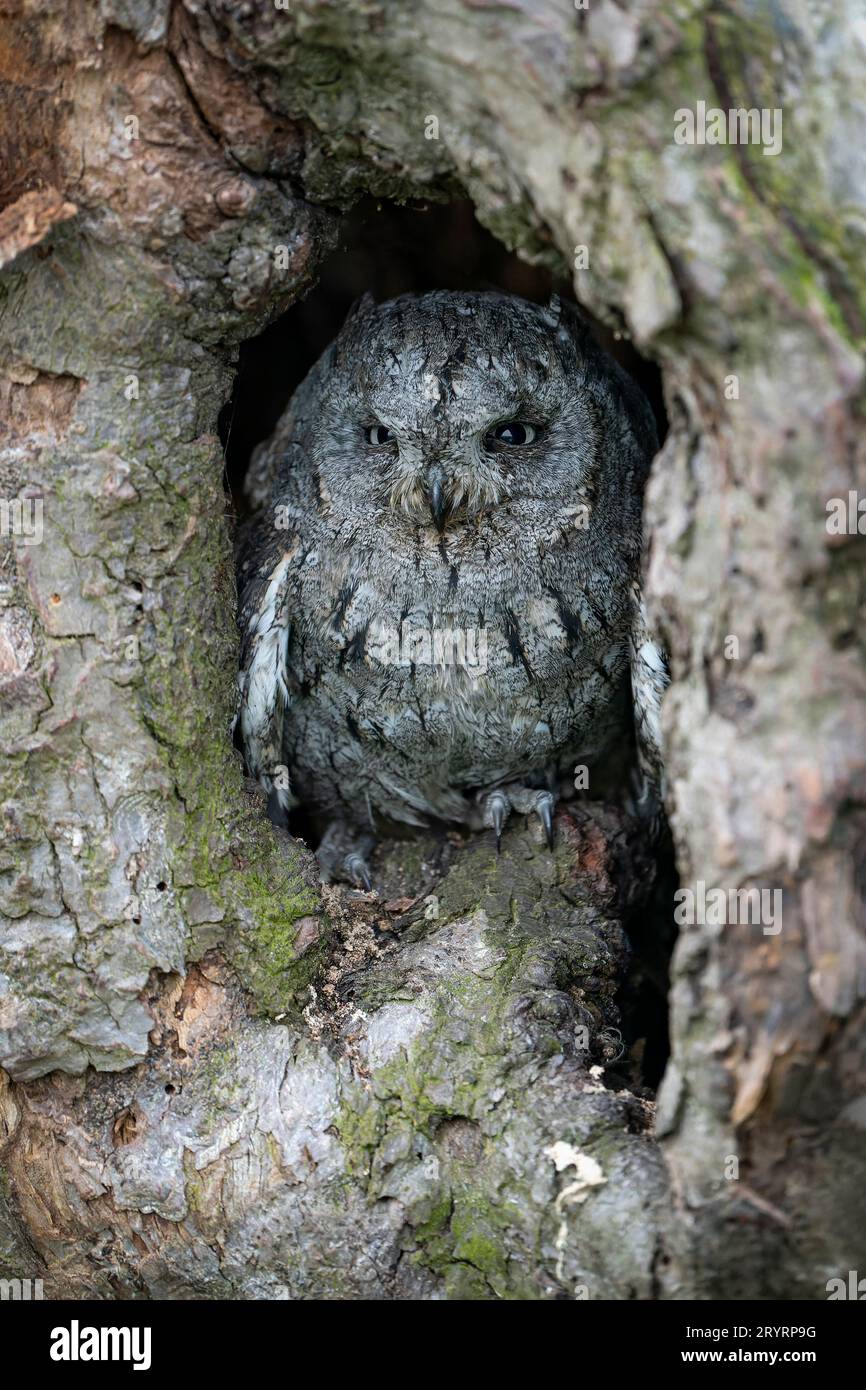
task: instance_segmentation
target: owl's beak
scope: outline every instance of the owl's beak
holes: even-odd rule
[[[429,485],[427,490],[428,498],[434,523],[441,534],[444,529],[445,522],[449,507],[440,480],[436,477]]]

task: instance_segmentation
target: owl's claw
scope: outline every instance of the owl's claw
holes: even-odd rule
[[[355,851],[346,855],[343,860],[342,867],[345,873],[356,886],[361,887],[368,892],[372,891],[373,884],[367,864],[361,855]]]
[[[548,849],[552,851],[554,847],[553,817],[554,799],[550,792],[544,791],[538,793],[536,804],[536,811],[544,828],[547,841]]]
[[[482,798],[482,810],[483,824],[494,830],[496,838],[497,853],[501,853],[501,839],[502,831],[511,809],[511,804],[507,795],[503,791],[496,789]]]

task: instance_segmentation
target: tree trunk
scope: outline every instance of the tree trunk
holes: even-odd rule
[[[43,1278],[52,1297],[825,1297],[826,1279],[862,1265],[863,1251],[864,738],[861,536],[829,534],[826,503],[862,486],[863,245],[866,174],[856,136],[866,56],[853,3],[825,23],[796,5],[695,6],[678,19],[661,0],[626,9],[602,0],[582,12],[563,0],[272,6],[216,0],[71,0],[61,15],[25,2],[9,26],[2,77],[9,142],[0,174],[0,378],[6,423],[0,493],[7,500],[0,605],[4,844],[0,855],[0,1273]],[[337,238],[340,216],[363,191],[387,198],[470,196],[483,223],[523,257],[573,272],[578,299],[661,364],[671,427],[647,492],[647,592],[673,664],[664,717],[670,815],[683,887],[782,891],[781,927],[685,925],[674,956],[670,1061],[655,1109],[619,1056],[617,997],[629,960],[622,924],[648,901],[654,871],[626,816],[597,803],[563,817],[553,858],[523,829],[507,835],[500,860],[485,839],[386,847],[380,869],[392,895],[378,902],[318,888],[307,851],[270,827],[231,746],[236,644],[231,536],[216,427],[239,344],[305,293]],[[698,104],[784,111],[783,151],[769,158],[757,144],[676,145],[676,112]]]

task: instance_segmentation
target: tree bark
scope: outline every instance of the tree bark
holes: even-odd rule
[[[824,1297],[826,1280],[863,1261],[864,725],[862,536],[828,534],[826,502],[862,485],[864,166],[856,155],[865,54],[853,4],[824,24],[795,5],[694,6],[675,19],[664,4],[479,3],[266,6],[215,0],[72,0],[61,16],[24,2],[9,25],[3,97],[10,133],[0,181],[0,368],[6,425],[0,497],[23,502],[3,555],[0,621],[4,841],[0,868],[1,1266],[70,1297]],[[671,427],[647,492],[647,593],[673,662],[664,718],[670,816],[683,886],[782,890],[783,927],[687,925],[673,960],[672,1045],[654,1130],[651,1102],[616,1079],[617,992],[628,962],[621,921],[646,898],[653,872],[625,817],[598,804],[563,819],[556,858],[542,855],[528,830],[512,831],[500,861],[484,841],[385,852],[395,911],[319,891],[305,850],[270,828],[230,745],[236,651],[231,543],[216,426],[238,344],[304,293],[336,240],[340,215],[362,191],[388,198],[469,194],[480,218],[509,248],[560,271],[575,266],[577,298],[661,364]],[[756,145],[676,146],[675,112],[696,105],[784,109],[784,150],[769,158]]]

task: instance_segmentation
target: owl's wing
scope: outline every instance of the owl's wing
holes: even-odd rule
[[[270,524],[253,527],[241,549],[239,611],[241,642],[237,723],[249,771],[267,791],[272,818],[282,819],[297,802],[291,790],[288,770],[283,763],[283,723],[291,699],[287,677],[288,647],[291,629],[290,596],[293,566],[298,549],[296,539],[289,533],[278,533]]]
[[[670,681],[666,655],[662,646],[649,627],[645,606],[639,586],[633,585],[634,612],[630,636],[631,681],[638,756],[639,782],[635,804],[639,814],[654,821],[660,817],[665,790],[665,779],[662,759],[660,714],[663,694]]]

